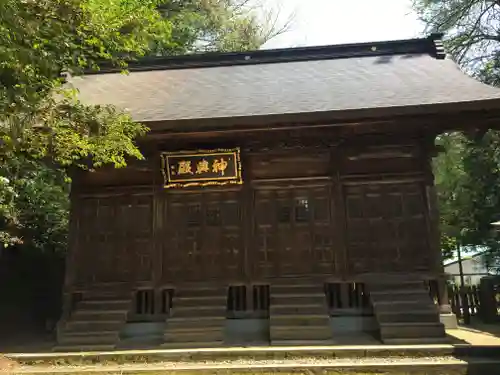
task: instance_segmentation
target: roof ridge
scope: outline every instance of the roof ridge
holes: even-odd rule
[[[425,38],[400,40],[356,43],[288,48],[258,50],[238,52],[219,52],[197,53],[185,55],[171,56],[145,57],[134,61],[130,61],[127,70],[132,71],[142,71],[197,68],[236,65],[248,65],[333,59],[360,57],[414,54],[428,54],[438,59],[443,59],[445,55],[442,39],[443,34],[434,33]],[[85,74],[108,73],[119,72],[122,68],[103,63],[99,71],[89,71]]]

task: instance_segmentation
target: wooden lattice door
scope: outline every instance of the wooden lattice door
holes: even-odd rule
[[[421,183],[380,183],[346,186],[345,191],[347,215],[348,258],[350,271],[354,273],[375,272],[390,272],[415,271],[428,269],[431,261],[428,235],[429,236],[424,189]]]
[[[255,193],[254,238],[255,243],[250,257],[254,276],[263,278],[270,277],[293,276],[328,274],[335,272],[336,255],[333,243],[333,235],[329,185],[323,187],[311,187],[280,189],[257,189]]]
[[[238,279],[242,275],[244,256],[242,242],[241,205],[238,192],[215,192],[213,193],[182,193],[172,194],[167,197],[166,228],[167,237],[163,240],[163,280],[171,282]]]
[[[152,281],[153,244],[152,237],[152,197],[148,195],[142,196],[125,196],[118,196],[82,199],[79,203],[79,214],[77,218],[76,264],[76,273],[78,282],[85,284],[115,282]]]

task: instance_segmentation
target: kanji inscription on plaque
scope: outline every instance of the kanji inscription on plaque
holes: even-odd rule
[[[240,148],[233,149],[202,150],[192,151],[166,152],[162,153],[162,169],[165,181],[164,185],[166,188],[213,185],[238,184],[242,183],[240,155]]]

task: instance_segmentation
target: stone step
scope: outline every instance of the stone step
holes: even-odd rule
[[[190,317],[195,318],[199,316],[212,317],[226,317],[226,306],[208,306],[188,307],[176,306],[178,307],[173,307],[171,311],[172,317]]]
[[[119,341],[119,332],[109,332],[103,331],[101,332],[84,332],[66,333],[61,335],[58,339],[58,346],[67,345],[75,346],[80,345],[99,345],[103,344],[114,345]]]
[[[300,305],[304,304],[309,305],[313,304],[322,305],[326,306],[326,296],[323,294],[317,293],[319,294],[277,294],[271,293],[270,302],[271,306],[276,305]]]
[[[222,332],[223,332],[225,327],[223,326],[218,326],[196,327],[170,327],[166,329],[164,335],[187,335],[198,334],[213,335],[217,335]]]
[[[201,287],[199,288],[181,288],[175,291],[174,299],[181,298],[206,297],[227,297],[227,293],[228,287],[207,287],[205,288]]]
[[[166,342],[160,345],[163,349],[188,349],[192,348],[199,349],[210,348],[214,348],[221,347],[224,343],[224,341],[221,340],[217,341],[209,341],[187,342]]]
[[[270,323],[271,327],[290,326],[304,327],[305,326],[329,326],[330,322],[330,318],[326,313],[321,315],[280,315],[282,316],[271,315],[270,319]]]
[[[408,338],[388,338],[383,340],[383,343],[387,345],[402,345],[400,346],[409,345],[415,346],[422,345],[431,345],[446,344],[450,344],[451,340],[445,336],[443,337],[430,337]]]
[[[174,307],[194,307],[196,308],[200,306],[206,307],[211,306],[226,306],[227,300],[226,296],[207,296],[203,297],[179,297],[174,299]]]
[[[439,316],[437,308],[430,297],[423,281],[414,279],[390,279],[380,276],[380,280],[368,283],[368,289],[375,316],[379,324],[380,339],[385,343],[395,343],[399,340],[404,343],[414,339],[423,339],[423,342],[442,340],[446,337],[444,326],[439,321]]]
[[[257,348],[253,347],[246,349],[240,346],[229,346],[223,350],[211,350],[167,352],[160,349],[144,351],[139,349],[129,351],[125,353],[88,353],[78,358],[78,363],[85,366],[92,365],[96,363],[103,364],[109,362],[115,363],[119,356],[124,360],[119,363],[152,363],[160,361],[171,362],[226,361],[237,360],[266,361],[271,359],[280,361],[288,359],[293,360],[309,359],[316,361],[328,358],[341,358],[345,360],[355,357],[375,358],[400,357],[423,358],[457,355],[463,357],[477,356],[500,359],[500,352],[497,347],[473,347],[467,345],[459,348],[451,346],[436,345],[426,346],[413,346],[407,345],[394,348],[390,348],[379,345],[334,345],[306,348],[305,346],[313,341],[286,341],[288,348],[277,348],[268,345]],[[30,353],[29,361],[48,367],[58,361],[59,357],[42,353]],[[23,353],[18,357],[26,357]],[[120,346],[125,341],[121,340]],[[339,335],[335,335],[335,341]],[[316,344],[322,342],[317,340]]]
[[[215,327],[224,327],[226,322],[226,317],[210,317],[188,318],[178,318],[172,317],[167,320],[167,329],[172,329],[194,327],[194,328]]]
[[[380,333],[381,337],[384,341],[388,339],[400,339],[427,338],[440,338],[446,336],[444,325],[438,322],[434,323],[380,323]]]
[[[164,363],[156,361],[146,365],[139,363],[127,362],[120,366],[114,361],[101,364],[97,367],[79,364],[44,366],[39,365],[23,366],[18,373],[26,375],[45,374],[117,374],[126,375],[149,374],[165,374],[176,375],[180,374],[199,375],[228,374],[328,374],[358,375],[363,374],[415,374],[435,375],[450,374],[457,375],[461,374],[476,375],[500,375],[500,361],[495,359],[473,358],[454,358],[449,356],[429,358],[388,357],[366,358],[362,356],[352,356],[350,360],[334,358],[325,358],[313,361],[309,359],[299,361],[295,360],[270,360],[253,363],[251,359],[208,362],[204,361],[184,363]],[[206,348],[213,347],[218,343],[206,343]],[[168,348],[179,348],[178,344]]]
[[[371,301],[376,315],[380,313],[389,312],[407,312],[417,310],[431,310],[433,309],[437,311],[437,308],[430,299],[427,301],[416,301],[412,300],[404,301]]]
[[[299,284],[294,284],[290,285],[271,285],[270,292],[271,290],[271,294],[312,294],[324,294],[324,284],[305,284],[307,285]]]
[[[415,281],[411,281],[405,280],[407,281],[393,282],[385,282],[381,281],[379,282],[367,283],[367,288],[370,293],[376,292],[387,291],[395,291],[414,290],[425,289],[425,285],[423,281],[413,280]]]
[[[110,351],[114,349],[115,349],[115,345],[111,344],[97,345],[88,344],[90,345],[57,345],[53,347],[52,351],[57,352],[87,352],[106,351]]]
[[[300,278],[294,277],[288,278],[284,277],[286,278],[280,278],[274,279],[270,281],[271,287],[283,285],[285,286],[296,285],[307,285],[324,284],[324,281],[322,277],[318,278],[309,278],[311,277],[304,278]]]
[[[373,296],[376,296],[388,294],[406,294],[410,293],[410,294],[414,293],[419,294],[424,294],[428,296],[429,296],[429,293],[427,289],[423,288],[420,285],[420,287],[404,289],[385,290],[373,291],[369,293]]]
[[[130,291],[131,287],[130,283],[126,282],[108,282],[106,283],[102,283],[92,284],[86,287],[86,291],[89,292],[95,291],[116,292],[123,292]]]
[[[84,294],[83,300],[88,300],[103,301],[123,299],[124,300],[131,300],[133,296],[132,292],[128,291],[107,291],[97,290],[95,291],[91,291]]]
[[[71,320],[80,321],[125,321],[127,317],[128,311],[124,310],[77,310],[71,315]]]
[[[321,339],[313,340],[315,339],[307,340],[300,340],[302,339],[295,340],[291,340],[287,339],[283,340],[272,340],[272,346],[275,347],[283,346],[286,347],[321,347],[330,346],[334,344],[332,337],[325,339]],[[358,375],[368,375],[366,374],[355,374]],[[336,375],[336,373],[332,373]]]
[[[293,325],[289,326],[275,326],[271,325],[270,330],[270,337],[272,345],[275,341],[288,340],[298,340],[302,341],[319,340],[329,340],[332,338],[332,334],[331,330],[329,326],[297,326]]]
[[[66,323],[65,333],[76,332],[82,332],[95,331],[93,332],[102,331],[116,331],[120,330],[124,323],[124,320],[112,320],[108,321],[104,320],[87,321],[83,320],[71,320]]]
[[[422,322],[430,323],[439,322],[439,314],[437,311],[427,310],[421,310],[423,311],[399,312],[391,312],[379,313],[377,316],[377,320],[381,323],[392,323],[390,322],[399,323]]]
[[[84,311],[124,311],[128,312],[131,306],[131,300],[125,299],[120,299],[118,300],[86,300],[80,301],[77,305],[77,310]]]
[[[275,304],[270,307],[270,311],[271,315],[294,315],[327,314],[327,307],[323,304],[304,304],[290,305],[286,304],[282,305],[277,305]]]
[[[396,282],[415,281],[419,281],[424,280],[421,274],[417,273],[406,273],[408,272],[400,273],[391,273],[383,272],[385,273],[376,272],[374,273],[366,273],[359,276],[358,279],[363,282],[391,282],[398,283]]]
[[[429,294],[424,290],[400,290],[394,291],[373,292],[369,294],[373,302],[390,301],[407,301],[409,300],[427,302],[431,302]]]

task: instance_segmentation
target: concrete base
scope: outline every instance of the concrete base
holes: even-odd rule
[[[256,344],[269,343],[270,339],[269,334],[269,319],[227,319],[225,325],[225,342],[230,345],[245,344]],[[353,340],[349,340],[354,343],[356,338],[362,338],[365,334],[377,331],[378,326],[374,316],[336,316],[329,319],[331,334],[334,340],[339,337],[344,341],[344,337],[352,336]],[[298,340],[300,343],[304,340]],[[365,343],[365,340],[360,341]]]
[[[118,348],[122,349],[137,348],[157,348],[164,342],[163,336],[166,325],[164,322],[143,322],[141,323],[129,323],[125,325],[120,334],[121,338],[120,342],[118,344]]]
[[[458,327],[458,322],[455,314],[451,313],[445,314],[441,313],[440,316],[440,322],[444,325],[445,329],[457,329]]]
[[[339,335],[354,334],[352,335],[358,334],[377,331],[378,327],[376,320],[374,316],[335,316],[330,319],[332,332],[334,338]]]
[[[138,322],[136,323],[127,323],[121,331],[121,338],[134,338],[153,335],[162,336],[166,328],[166,322]]]
[[[230,345],[246,344],[244,345],[253,344],[269,344],[270,339],[269,336],[269,319],[227,319],[225,325],[225,342]]]

